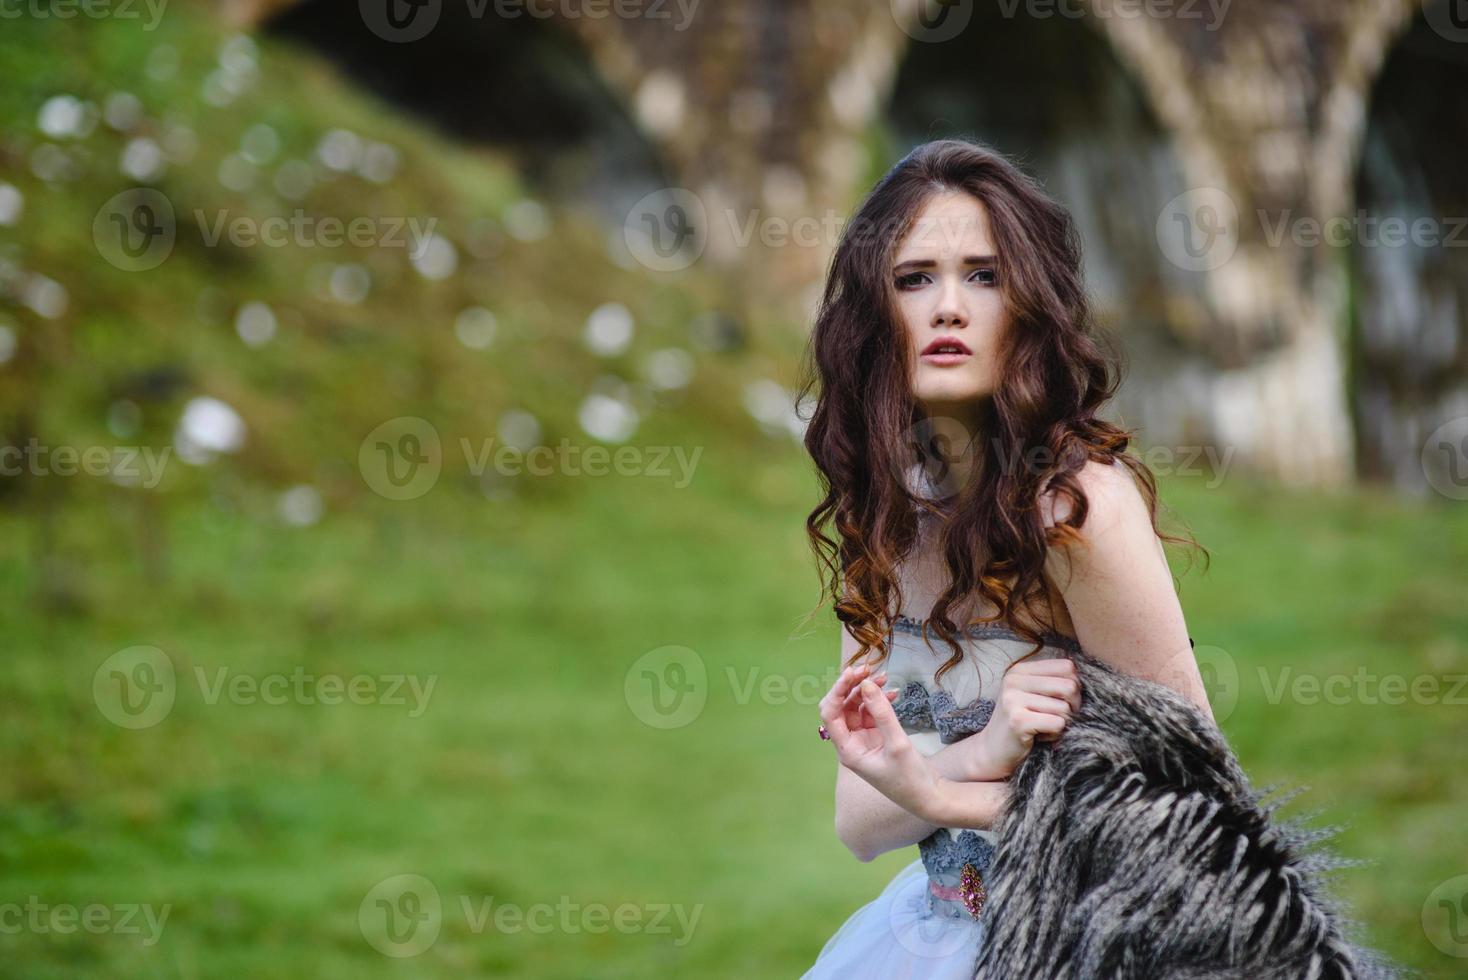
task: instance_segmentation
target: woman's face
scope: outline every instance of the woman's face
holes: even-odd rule
[[[971,418],[978,403],[995,391],[999,342],[1008,320],[997,275],[997,250],[983,203],[967,192],[940,191],[929,197],[909,233],[897,246],[891,271],[896,300],[912,353],[912,389],[917,402],[930,417]]]

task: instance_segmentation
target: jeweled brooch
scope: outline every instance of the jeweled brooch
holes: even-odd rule
[[[962,869],[959,888],[962,901],[965,907],[974,919],[980,919],[987,896],[987,892],[981,877],[976,867],[971,863],[965,863]]]

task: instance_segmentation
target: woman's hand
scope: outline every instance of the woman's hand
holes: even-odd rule
[[[975,736],[979,767],[989,779],[1006,779],[1028,755],[1036,738],[1052,742],[1065,728],[1074,712],[1080,709],[1080,686],[1074,663],[1066,658],[1020,661],[1006,671],[994,711],[987,725]]]
[[[891,704],[897,692],[884,692],[879,682],[866,676],[870,668],[861,666],[844,670],[820,704],[820,712],[841,763],[895,803],[917,816],[937,822],[941,820],[939,809],[945,797],[943,779],[917,750],[902,727]]]
[[[859,684],[865,678],[870,677],[871,681],[880,687],[885,685],[888,676],[885,670],[872,675],[870,665],[863,664],[850,669],[851,676],[847,695],[842,703],[848,727],[852,731],[859,729],[875,727],[875,723],[864,707],[862,694]],[[901,696],[899,691],[885,691],[888,702],[894,702]],[[840,677],[836,684],[840,684]]]

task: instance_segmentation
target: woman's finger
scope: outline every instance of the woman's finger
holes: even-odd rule
[[[846,716],[847,725],[849,729],[855,731],[869,726],[868,720],[864,718],[860,710],[862,697],[860,688],[863,678],[857,676],[856,685],[848,695],[843,705]],[[885,672],[879,675],[883,679],[879,682],[873,678],[872,682],[880,685],[885,683]]]
[[[820,703],[820,710],[823,720],[829,723],[832,714],[841,711],[845,699],[868,669],[864,665],[857,667],[848,667],[843,670],[827,694]]]
[[[850,738],[850,731],[843,705],[843,698],[838,696],[844,686],[849,687],[854,671],[847,669],[820,704],[820,716],[839,758],[843,755]]]
[[[1063,732],[1066,726],[1066,719],[1053,714],[1029,711],[1025,710],[1015,717],[1015,722],[1021,731],[1026,731],[1039,738],[1047,734],[1052,737],[1056,737]]]
[[[1024,691],[1063,699],[1069,703],[1074,711],[1080,709],[1080,691],[1077,683],[1067,677],[1047,675],[1031,675],[1017,679],[1017,686]]]
[[[875,727],[875,723],[866,707],[864,703],[858,703],[857,710],[860,721],[859,727],[863,729]],[[887,700],[889,704],[899,696],[896,692],[885,692]],[[856,696],[860,696],[859,690]],[[853,732],[857,728],[852,728]]]
[[[1070,703],[1063,698],[1029,692],[1023,692],[1018,700],[1023,709],[1033,712],[1058,716],[1064,719],[1068,719],[1072,710]]]
[[[846,704],[854,710],[860,702],[862,696],[859,688],[853,687],[852,691],[846,695]],[[884,686],[887,680],[887,675],[885,671],[875,675],[871,678],[872,682],[880,686]],[[888,692],[891,697],[895,697],[900,696],[900,692]]]
[[[818,703],[818,711],[823,722],[829,723],[834,713],[840,709],[840,703],[837,694],[841,680],[845,673],[843,673],[821,699]]]
[[[838,701],[843,700],[860,682],[869,672],[869,667],[863,664],[849,666],[844,669],[833,687],[833,691]]]
[[[846,707],[848,711],[857,711],[861,706],[862,696],[859,690],[848,697]],[[901,693],[893,691],[885,691],[885,695],[890,704],[901,698]]]
[[[1064,657],[1052,657],[1043,659],[1035,659],[1016,662],[1007,669],[1007,673],[1036,676],[1075,676],[1076,671],[1074,662]]]
[[[888,751],[909,739],[891,704],[878,686],[869,681],[865,681],[859,686],[864,696],[863,706],[872,719],[876,728],[883,736]]]

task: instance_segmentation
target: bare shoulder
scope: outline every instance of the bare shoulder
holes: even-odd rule
[[[1121,524],[1134,523],[1138,515],[1147,516],[1146,503],[1130,469],[1124,463],[1089,460],[1074,477],[1087,502],[1087,519],[1081,530],[1083,537],[1093,538],[1103,531],[1114,528]],[[1073,514],[1074,504],[1069,495],[1056,488],[1047,488],[1041,494],[1040,507],[1046,528],[1064,521]]]
[[[1161,538],[1157,534],[1147,495],[1126,463],[1089,463],[1076,478],[1088,501],[1088,512],[1077,542],[1053,542],[1046,559],[1046,572],[1058,588],[1073,625],[1073,633],[1088,654],[1124,672],[1170,685],[1208,711],[1207,698],[1193,657],[1187,627]]]
[[[1130,468],[1125,463],[1089,461],[1077,475],[1076,480],[1087,501],[1085,523],[1078,529],[1079,539],[1053,542],[1046,563],[1046,571],[1063,591],[1079,578],[1092,580],[1125,579],[1156,567],[1167,568],[1167,559],[1153,523],[1152,511]],[[1070,515],[1072,502],[1067,494],[1047,491],[1053,498],[1049,506],[1057,521]]]

